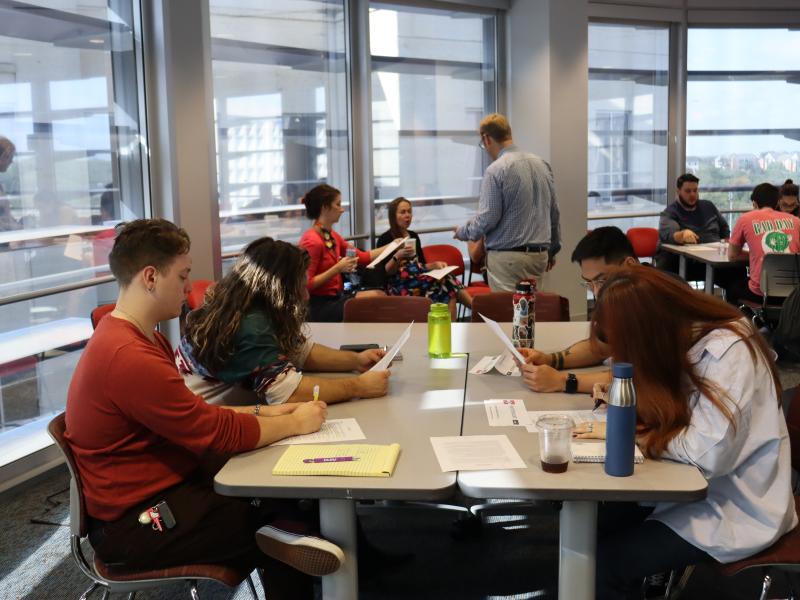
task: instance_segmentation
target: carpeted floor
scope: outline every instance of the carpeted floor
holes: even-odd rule
[[[388,552],[411,555],[406,561],[390,561],[361,570],[360,597],[367,600],[432,599],[519,600],[535,598],[556,599],[557,565],[557,512],[553,504],[544,504],[535,514],[487,524],[477,530],[453,526],[455,513],[411,506],[363,506],[358,510],[367,536],[374,545]],[[89,584],[73,562],[69,550],[67,474],[63,468],[55,470],[26,488],[0,496],[0,599],[50,600],[55,599],[77,599]],[[681,598],[688,600],[725,599],[735,600],[756,599],[761,588],[758,572],[730,579],[719,578],[710,568],[702,567],[695,572]],[[246,586],[238,590],[230,590],[216,584],[203,584],[199,592],[204,600],[251,599]],[[180,585],[136,595],[143,600],[189,598],[187,589]],[[771,598],[785,598],[786,582],[778,575]]]

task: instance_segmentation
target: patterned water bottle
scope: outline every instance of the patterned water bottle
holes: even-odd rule
[[[608,404],[606,438],[605,472],[610,475],[620,477],[632,475],[634,470],[634,457],[636,422],[636,396],[633,381],[633,366],[629,363],[613,363],[613,379],[608,396]]]
[[[522,281],[517,284],[513,297],[513,308],[512,341],[515,347],[520,348],[533,348],[535,335],[535,282],[527,281]]]

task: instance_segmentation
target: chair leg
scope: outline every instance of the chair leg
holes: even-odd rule
[[[259,600],[258,596],[251,573],[251,574],[248,575],[247,580],[248,586],[250,590],[254,600]]]
[[[110,596],[110,590],[107,588],[105,588],[103,593],[102,600],[108,600],[108,599]]]
[[[770,575],[766,574],[762,582],[762,588],[761,593],[758,600],[766,600],[769,590],[771,586],[772,580]]]
[[[81,596],[80,596],[79,600],[86,600],[99,586],[98,582],[93,582],[91,586],[85,590]]]
[[[197,589],[197,584],[196,580],[190,580],[189,583],[190,589],[190,593],[192,600],[199,600],[199,595]]]
[[[134,592],[130,592],[127,598],[127,600],[135,600],[136,594],[135,590]]]

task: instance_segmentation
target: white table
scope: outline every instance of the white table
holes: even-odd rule
[[[416,324],[403,351],[404,360],[393,365],[390,392],[387,398],[351,401],[330,406],[330,418],[356,417],[367,438],[364,443],[400,443],[402,451],[395,473],[391,478],[297,477],[272,477],[271,472],[284,447],[264,448],[232,458],[215,478],[215,489],[221,494],[246,497],[319,498],[322,535],[343,547],[347,561],[339,571],[322,579],[324,599],[357,599],[357,576],[354,499],[441,500],[451,495],[456,485],[456,473],[441,473],[429,437],[485,433],[506,433],[530,467],[525,470],[458,472],[457,484],[468,496],[488,498],[546,498],[564,500],[561,517],[560,599],[581,600],[593,597],[596,526],[596,505],[599,500],[692,500],[704,497],[706,484],[696,468],[653,460],[637,466],[634,477],[614,479],[605,475],[601,465],[572,465],[564,475],[544,475],[539,466],[537,437],[522,428],[488,428],[482,400],[499,397],[524,398],[529,410],[588,407],[592,405],[587,395],[534,394],[523,388],[520,378],[466,375],[467,358],[432,360],[426,357],[426,324]],[[313,324],[314,340],[336,348],[343,343],[392,343],[406,326],[399,324]],[[501,344],[483,324],[453,324],[453,353],[470,351],[470,367],[484,355],[502,352]],[[538,347],[558,350],[587,335],[588,323],[540,323],[535,327]],[[508,333],[511,324],[503,324]]]
[[[728,260],[727,251],[722,255],[723,245],[720,241],[711,243],[682,245],[672,244],[661,244],[661,248],[679,257],[679,275],[685,279],[687,267],[687,258],[697,261],[705,265],[705,274],[704,291],[708,294],[713,294],[713,273],[715,268],[727,268],[741,266],[744,262]]]
[[[458,472],[458,486],[466,496],[479,498],[551,499],[564,501],[560,512],[559,569],[559,599],[564,600],[589,600],[594,598],[597,507],[598,501],[690,501],[705,497],[707,483],[695,467],[671,462],[647,460],[636,467],[633,477],[616,478],[606,475],[601,464],[570,464],[568,470],[561,474],[548,474],[541,470],[537,434],[530,433],[523,427],[489,427],[483,401],[490,398],[516,398],[525,400],[527,410],[560,410],[591,409],[593,405],[589,395],[560,393],[540,394],[522,388],[519,378],[489,374],[468,376],[462,435],[506,434],[527,465],[527,469]],[[540,323],[536,325],[537,347],[545,351],[556,351],[588,335],[588,323]],[[470,368],[481,358],[478,354],[471,354]]]
[[[456,490],[456,472],[441,472],[428,438],[432,436],[456,436],[460,434],[467,358],[429,359],[426,354],[427,325],[417,324],[402,352],[403,360],[393,364],[389,397],[374,399],[363,399],[330,405],[329,418],[356,417],[367,439],[352,443],[401,444],[401,454],[393,476],[388,478],[352,477],[276,477],[271,474],[274,465],[286,448],[281,446],[264,448],[232,458],[215,477],[215,490],[221,494],[246,497],[319,498],[321,533],[343,549],[346,559],[341,569],[322,579],[324,599],[352,600],[358,597],[355,499],[379,499],[434,501],[449,498]],[[314,340],[332,347],[345,343],[364,343],[393,344],[407,324],[313,324]]]

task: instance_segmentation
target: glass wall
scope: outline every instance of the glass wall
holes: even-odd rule
[[[706,28],[690,28],[688,34],[687,132],[686,167],[699,177],[702,197],[714,201],[721,210],[750,210],[749,193],[757,183],[769,182],[780,186],[787,178],[800,179],[800,36],[798,29]]]
[[[475,212],[480,183],[487,160],[478,146],[478,125],[483,116],[496,111],[495,30],[495,13],[459,12],[371,2],[369,19],[371,63],[373,162],[376,234],[389,229],[386,205],[398,195],[410,199],[414,208],[413,230],[461,225]],[[440,243],[458,244],[449,232],[423,236],[423,244]]]
[[[625,230],[632,226],[657,227],[658,216],[634,218],[635,214],[661,212],[668,199],[667,172],[668,94],[669,72],[669,27],[626,24],[590,23],[588,43],[589,81],[588,130],[588,227],[615,225]]]
[[[0,299],[108,276],[107,256],[113,241],[114,225],[121,220],[144,216],[147,204],[143,176],[140,119],[140,53],[135,36],[134,3],[130,0],[48,0],[0,4]],[[113,283],[0,305],[0,446],[3,465],[15,455],[6,445],[24,443],[28,432],[45,439],[44,426],[50,416],[64,407],[69,377],[83,344],[92,331],[88,316],[93,308],[116,297]]]
[[[306,191],[321,182],[329,183],[342,191],[344,206],[349,207],[350,190],[344,0],[210,0],[210,17],[221,241],[223,253],[237,252],[250,240],[266,235],[295,242],[309,225],[300,200]],[[350,233],[350,211],[342,216],[337,229],[345,236]]]

